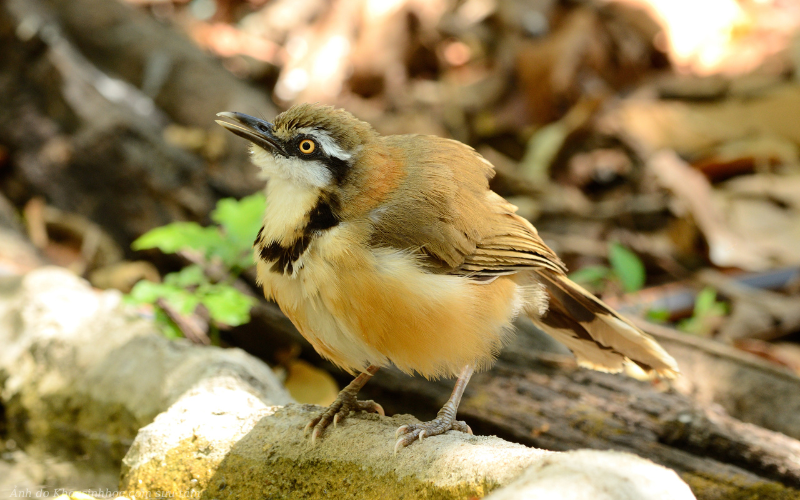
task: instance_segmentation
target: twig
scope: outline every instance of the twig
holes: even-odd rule
[[[208,321],[204,322],[198,315],[185,316],[174,309],[163,297],[159,297],[156,301],[156,305],[162,309],[167,315],[178,327],[186,338],[196,344],[210,345],[211,343],[208,333]]]

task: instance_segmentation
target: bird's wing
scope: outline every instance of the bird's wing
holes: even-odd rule
[[[494,172],[492,166],[472,149],[454,141],[425,139],[418,144],[406,144],[395,149],[406,152],[407,175],[401,185],[373,216],[373,244],[407,250],[417,250],[432,272],[459,274],[482,279],[531,269],[531,278],[543,285],[549,305],[546,311],[534,310],[526,311],[540,328],[562,342],[575,353],[580,363],[600,370],[619,371],[626,362],[632,361],[647,371],[654,371],[665,377],[673,377],[678,373],[677,363],[653,339],[567,277],[563,263],[541,239],[533,225],[515,213],[517,208],[489,189],[488,182]]]
[[[551,249],[542,241],[535,229],[529,222],[515,213],[517,208],[489,189],[488,181],[495,175],[492,165],[471,148],[455,141],[437,138],[416,136],[403,136],[395,140],[412,141],[399,149],[406,155],[407,174],[402,184],[373,217],[373,245],[416,250],[428,266],[435,271],[479,277],[488,277],[513,273],[523,269],[542,268],[561,273],[565,272],[564,265]]]
[[[493,210],[492,216],[487,216],[482,233],[477,241],[475,250],[465,257],[463,264],[456,269],[459,273],[487,276],[512,273],[523,269],[538,268],[548,269],[560,273],[566,272],[564,265],[555,253],[542,241],[534,227],[527,220],[515,214],[517,208],[490,190],[486,197],[487,207]]]

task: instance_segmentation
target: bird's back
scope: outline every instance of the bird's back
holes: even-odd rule
[[[471,148],[457,141],[429,136],[388,136],[383,139],[390,150],[397,151],[406,167],[405,176],[372,217],[374,245],[418,249],[424,255],[426,263],[434,272],[489,277],[512,273],[516,270],[537,267],[564,270],[563,265],[558,258],[541,240],[532,224],[515,214],[517,208],[489,189],[489,181],[495,174],[491,164]]]

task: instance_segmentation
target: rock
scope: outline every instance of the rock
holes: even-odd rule
[[[223,390],[210,383],[207,393],[196,391],[182,399],[140,432],[125,460],[121,488],[137,498],[154,491],[202,493],[203,498],[247,499],[256,498],[341,498],[345,499],[412,498],[461,499],[483,497],[493,490],[492,499],[634,499],[638,500],[695,499],[687,485],[673,471],[631,454],[608,451],[550,452],[513,444],[491,436],[472,436],[453,431],[415,443],[394,455],[395,430],[401,425],[418,421],[409,415],[382,417],[372,414],[353,415],[335,428],[330,428],[315,446],[304,434],[304,425],[322,409],[311,405],[268,406],[232,387]]]
[[[686,484],[682,482],[674,471],[645,460],[633,454],[610,451],[581,450],[567,453],[555,453],[539,463],[528,468],[511,484],[488,496],[485,500],[552,499],[575,500],[591,499],[596,500],[638,500],[642,499],[661,500],[694,499],[694,495]]]
[[[123,308],[119,291],[95,291],[83,280],[61,268],[45,267],[21,277],[0,277],[0,401],[5,409],[9,436],[30,450],[34,448],[65,451],[69,454],[86,454],[99,464],[119,464],[139,429],[149,423],[197,382],[218,377],[246,380],[248,392],[268,404],[284,404],[292,400],[267,366],[238,349],[202,348],[186,342],[168,340],[156,331],[153,324]]]

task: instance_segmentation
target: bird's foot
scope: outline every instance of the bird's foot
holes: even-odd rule
[[[440,411],[439,415],[432,421],[416,424],[409,424],[399,427],[396,432],[396,437],[399,437],[395,445],[394,451],[395,455],[401,449],[409,445],[418,439],[421,441],[425,438],[441,434],[449,430],[455,430],[473,435],[473,433],[470,427],[463,421],[459,421],[444,411]]]
[[[385,417],[385,413],[381,405],[370,400],[362,401],[357,400],[355,393],[347,390],[347,388],[340,392],[335,401],[323,412],[308,423],[304,431],[307,436],[310,431],[311,433],[312,446],[332,422],[335,428],[338,423],[342,421],[349,415],[351,411],[364,411],[377,413]]]

